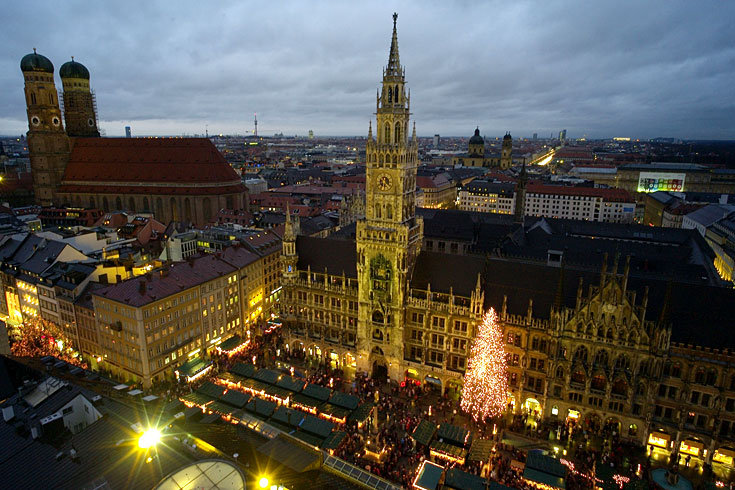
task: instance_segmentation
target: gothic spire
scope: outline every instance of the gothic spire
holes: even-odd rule
[[[394,12],[393,17],[393,27],[392,38],[389,57],[388,65],[385,72],[386,76],[400,76],[402,75],[399,57],[397,35],[397,29],[396,25],[398,14]]]

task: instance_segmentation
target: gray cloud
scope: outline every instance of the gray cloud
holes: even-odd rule
[[[485,134],[495,136],[509,130],[515,135],[546,134],[567,128],[571,136],[603,137],[621,135],[638,137],[735,138],[735,37],[729,24],[735,15],[735,4],[721,1],[704,6],[689,2],[473,2],[469,1],[357,2],[87,2],[24,2],[7,4],[0,39],[4,47],[0,61],[0,134],[17,134],[27,130],[19,59],[35,47],[58,67],[72,55],[89,68],[97,96],[102,128],[110,135],[122,135],[124,125],[131,125],[135,134],[171,134],[211,132],[242,133],[252,129],[253,112],[257,112],[262,133],[304,134],[311,128],[318,134],[364,134],[375,106],[374,96],[389,51],[392,10],[399,10],[399,47],[412,95],[412,108],[420,134],[468,135],[479,124]]]

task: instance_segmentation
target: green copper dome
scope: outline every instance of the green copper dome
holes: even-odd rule
[[[26,55],[22,58],[20,65],[21,70],[24,72],[34,71],[39,72],[54,73],[54,67],[50,60],[44,56],[36,53],[34,48],[34,52]]]
[[[85,66],[73,60],[73,57],[72,60],[61,65],[59,72],[59,74],[62,79],[69,78],[87,79],[91,78],[89,72]]]
[[[474,133],[474,135],[470,138],[469,143],[470,144],[484,144],[484,140],[482,136],[480,134],[479,128],[477,128]]]

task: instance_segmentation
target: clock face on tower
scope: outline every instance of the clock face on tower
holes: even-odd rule
[[[380,190],[386,191],[390,189],[391,187],[391,180],[389,176],[385,175],[382,175],[378,177],[378,186]]]

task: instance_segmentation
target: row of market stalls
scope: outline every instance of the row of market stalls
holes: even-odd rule
[[[679,441],[664,429],[651,431],[647,440],[647,452],[654,459],[667,459],[676,453],[681,458],[688,458],[697,462],[700,466],[706,462],[711,462],[713,469],[716,473],[732,473],[735,469],[735,451],[734,447],[722,446],[716,447],[713,451],[700,439],[695,436],[685,436]]]
[[[372,411],[372,403],[363,403],[355,396],[306,382],[300,379],[269,369],[256,369],[252,364],[240,363],[227,372],[220,375],[213,382],[208,381],[192,393],[179,398],[184,404],[214,420],[221,418],[229,422],[249,425],[262,421],[313,446],[332,452],[344,441],[346,434],[341,428],[348,420],[363,425]]]

